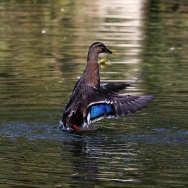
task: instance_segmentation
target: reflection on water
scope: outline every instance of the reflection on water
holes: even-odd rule
[[[60,132],[58,128],[52,126],[54,125],[13,123],[11,124],[2,125],[0,134],[4,137],[0,147],[4,149],[1,152],[2,159],[1,164],[3,170],[1,178],[7,180],[10,184],[25,185],[23,181],[37,184],[39,186],[43,185],[47,187],[49,183],[55,186],[62,186],[66,185],[71,187],[79,184],[86,187],[95,187],[95,185],[100,185],[100,182],[111,187],[116,186],[123,186],[125,182],[128,187],[134,184],[142,185],[155,184],[163,185],[167,183],[162,181],[169,181],[171,185],[186,181],[186,174],[180,178],[179,175],[182,171],[186,172],[188,164],[185,156],[187,155],[186,149],[188,142],[188,132],[184,132],[176,129],[166,129],[157,127],[154,129],[148,128],[133,130],[128,129],[123,132],[118,130],[99,128],[98,130],[89,132]],[[177,172],[171,171],[175,165]],[[161,179],[161,172],[165,178]],[[171,176],[168,176],[170,170]],[[14,173],[18,174],[15,177]],[[23,178],[23,172],[25,175]]]
[[[150,187],[154,185],[158,187],[187,186],[188,164],[187,160],[188,154],[187,146],[188,142],[187,121],[187,51],[187,5],[184,1],[178,2],[173,0],[166,2],[147,2],[142,0],[126,1],[119,0],[115,1],[97,1],[93,2],[83,1],[28,1],[0,1],[0,48],[0,138],[1,142],[0,161],[0,187]],[[95,131],[81,132],[63,132],[58,129],[58,125],[61,118],[63,105],[68,101],[72,88],[84,69],[88,47],[95,41],[102,41],[112,50],[117,52],[117,56],[106,56],[106,67],[100,70],[102,79],[127,81],[134,80],[145,70],[147,74],[141,82],[127,91],[131,94],[148,94],[153,93],[162,87],[162,92],[156,100],[140,113],[114,120],[107,119],[97,123]],[[99,59],[105,58],[102,54]]]

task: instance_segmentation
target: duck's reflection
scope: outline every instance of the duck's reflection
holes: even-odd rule
[[[108,137],[104,137],[103,130],[101,134],[100,131],[96,134],[89,134],[85,133],[81,135],[80,139],[73,139],[69,144],[68,148],[68,152],[71,154],[70,161],[73,167],[73,171],[71,175],[72,180],[74,181],[82,187],[87,188],[95,187],[98,181],[98,180],[106,182],[117,182],[121,183],[130,182],[137,182],[141,180],[139,180],[138,171],[139,167],[135,163],[138,157],[138,152],[134,149],[135,143],[126,142],[125,140],[121,141],[121,138],[112,136]],[[112,131],[109,135],[113,135]]]
[[[82,187],[87,188],[91,188],[95,186],[96,177],[98,173],[98,169],[96,160],[92,157],[88,147],[88,143],[85,142],[87,141],[82,140],[80,141],[74,141],[70,144],[73,146],[71,150],[73,156],[71,161],[74,167],[74,173],[72,176],[73,179],[80,180],[81,186]]]

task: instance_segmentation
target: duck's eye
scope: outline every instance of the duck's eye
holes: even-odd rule
[[[105,51],[105,47],[104,46],[100,46],[100,48],[104,51]]]

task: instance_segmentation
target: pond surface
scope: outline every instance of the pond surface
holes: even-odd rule
[[[168,1],[121,0],[111,1],[102,0],[90,1],[81,0],[77,1],[59,0],[55,1],[29,0],[24,1],[10,0],[8,1],[0,1],[0,127],[0,187],[95,187],[188,187],[188,181],[188,88],[188,52],[188,31],[188,5],[186,0],[179,2],[174,0]],[[98,59],[107,58],[106,66],[100,67],[101,80],[134,81],[144,70],[146,74],[142,81],[127,90],[128,94],[141,95],[155,93],[161,86],[162,92],[144,111],[117,119],[105,119],[95,124],[96,130],[83,132],[64,132],[58,129],[64,106],[68,101],[76,80],[81,76],[86,64],[86,57],[89,46],[94,41],[104,42],[110,50],[116,51],[117,55],[113,56],[101,54]]]

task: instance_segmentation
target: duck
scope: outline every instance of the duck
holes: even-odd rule
[[[147,104],[155,98],[155,94],[150,95],[138,96],[129,95],[125,94],[123,95],[118,92],[126,88],[131,85],[130,83],[118,82],[104,82],[100,81],[99,67],[98,60],[98,55],[101,53],[116,54],[110,50],[101,42],[94,42],[89,48],[87,58],[87,64],[82,76],[77,82],[74,87],[72,94],[69,101],[65,107],[61,122],[60,123],[60,129],[65,130],[83,130],[88,129],[91,124],[100,120],[104,118],[116,118],[123,115],[127,115],[136,112],[145,108]],[[134,83],[135,83],[144,76],[140,76]]]

